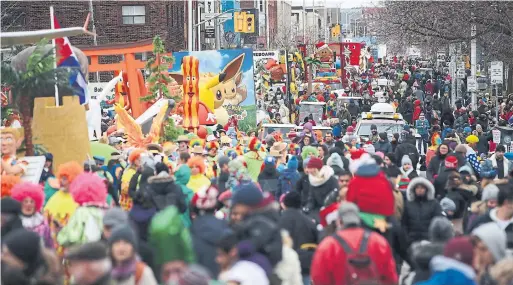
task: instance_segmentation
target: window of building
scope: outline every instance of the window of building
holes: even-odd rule
[[[145,6],[122,6],[122,10],[123,24],[145,24],[145,19],[146,15]]]

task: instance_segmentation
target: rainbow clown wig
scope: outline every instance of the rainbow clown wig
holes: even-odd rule
[[[131,164],[134,164],[135,161],[138,160],[145,151],[146,150],[140,149],[135,149],[131,151],[128,158],[128,162]]]
[[[190,140],[189,145],[190,148],[194,148],[196,146],[205,147],[205,145],[204,140],[203,140],[199,138],[195,138]]]
[[[81,206],[87,204],[102,205],[106,203],[107,195],[107,188],[104,180],[97,175],[93,173],[83,173],[76,177],[70,186],[70,192],[75,202]]]
[[[35,204],[35,212],[40,212],[43,206],[44,200],[45,200],[45,196],[43,188],[41,185],[28,182],[22,182],[22,183],[15,185],[12,189],[11,197],[21,203],[28,198],[33,200]]]
[[[262,145],[259,139],[255,137],[253,137],[249,142],[248,147],[250,151],[254,151],[256,152],[260,151],[260,149]]]
[[[74,161],[72,161],[60,165],[57,172],[57,177],[59,180],[63,177],[66,177],[70,183],[77,177],[84,172],[83,170],[83,166],[82,166],[78,163]]]
[[[218,143],[214,141],[209,141],[211,142],[207,142],[205,147],[207,151],[209,151],[213,149],[219,149],[219,145]]]
[[[299,155],[300,153],[300,149],[301,151],[299,144],[291,143],[288,147],[288,154],[295,155]]]

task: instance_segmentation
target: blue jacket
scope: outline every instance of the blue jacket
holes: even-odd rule
[[[428,134],[428,131],[430,126],[428,121],[426,120],[422,120],[418,119],[420,120],[416,120],[415,125],[417,132],[420,135],[424,135]]]
[[[279,186],[276,192],[276,198],[278,201],[282,194],[285,194],[295,189],[296,182],[300,180],[300,176],[299,172],[295,169],[289,169],[287,168],[282,171],[279,177]]]
[[[454,259],[442,256],[434,256],[430,263],[431,271],[434,272],[429,280],[416,283],[415,285],[478,285],[474,280],[476,277],[474,270],[469,266]]]

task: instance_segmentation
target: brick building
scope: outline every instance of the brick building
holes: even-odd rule
[[[131,42],[150,39],[159,34],[165,42],[167,50],[172,51],[186,50],[186,34],[185,30],[186,14],[186,1],[92,1],[94,22],[96,30],[98,45]],[[36,30],[50,28],[49,6],[54,6],[55,15],[62,27],[82,26],[90,9],[90,1],[1,1],[0,6],[2,13],[2,31]],[[70,38],[71,43],[78,46],[93,45],[93,36],[77,36]],[[92,18],[88,27],[92,31]]]

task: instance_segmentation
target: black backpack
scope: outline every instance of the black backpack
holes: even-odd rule
[[[376,265],[367,252],[369,239],[371,232],[365,228],[361,242],[357,251],[353,250],[345,240],[337,234],[332,235],[342,247],[346,255],[346,280],[345,284],[350,285],[379,285],[380,283],[379,273]]]

